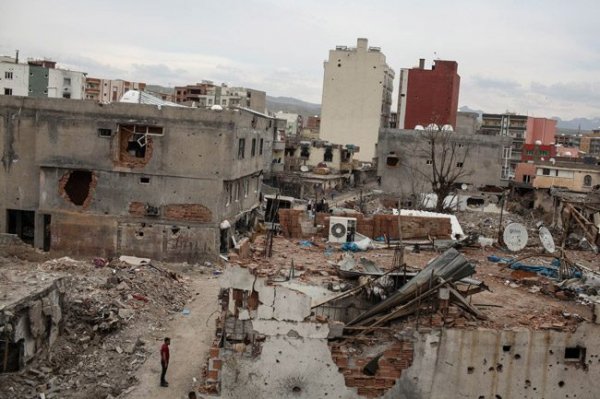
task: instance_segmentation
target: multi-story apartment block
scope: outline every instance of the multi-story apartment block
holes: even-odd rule
[[[47,60],[28,60],[27,64],[19,63],[16,58],[8,57],[0,57],[0,95],[61,98],[80,99],[84,99],[85,73],[56,68],[56,62]]]
[[[503,171],[502,175],[503,179],[508,180],[514,178],[517,165],[521,160],[522,148],[526,138],[528,116],[523,115],[509,114],[482,114],[482,124],[480,133],[484,135],[495,136],[506,136],[512,138],[512,144],[510,148],[505,149],[506,155],[506,163],[503,167]]]
[[[369,47],[367,39],[359,38],[356,47],[337,46],[335,50],[330,50],[328,60],[324,62],[324,73],[320,135],[322,139],[334,143],[344,143],[353,144],[360,147],[361,151],[357,154],[360,161],[372,161],[376,154],[375,150],[379,128],[388,126],[391,110],[394,72],[386,63],[386,58],[379,47]]]
[[[124,254],[167,260],[196,260],[200,257],[216,257],[220,249],[227,250],[232,226],[243,222],[251,210],[259,205],[259,193],[264,167],[271,159],[271,143],[276,125],[274,118],[247,110],[226,110],[219,112],[209,110],[115,102],[108,104],[86,101],[74,102],[58,99],[0,97],[3,121],[0,125],[0,151],[3,155],[0,170],[0,231],[15,234],[31,241],[36,247],[79,256],[113,256]]]
[[[303,119],[301,115],[293,113],[288,113],[281,111],[277,111],[274,116],[278,119],[282,119],[286,121],[286,136],[289,137],[296,136],[300,134],[302,129]]]
[[[89,77],[86,79],[85,98],[91,100],[100,101],[105,103],[116,102],[120,100],[121,98],[127,91],[132,90],[144,91],[146,86],[145,83],[127,81],[119,79],[114,80]]]
[[[600,156],[600,130],[594,130],[594,132],[585,136],[581,137],[580,144],[580,149],[587,154],[591,155]]]
[[[181,86],[175,87],[175,102],[183,105],[201,107],[210,107],[217,105],[227,108],[234,108],[239,107],[252,109],[258,112],[264,113],[266,109],[266,93],[263,91],[240,87],[229,87],[225,84],[217,85],[210,81],[205,80],[194,85]]]
[[[414,129],[417,125],[426,126],[432,123],[439,125],[450,125],[456,129],[457,125],[458,100],[459,96],[460,77],[457,72],[458,66],[456,61],[435,60],[431,70],[425,69],[425,59],[420,59],[418,68],[402,69],[400,73],[400,80],[398,104],[398,127],[402,129]]]

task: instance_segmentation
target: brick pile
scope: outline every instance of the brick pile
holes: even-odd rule
[[[403,371],[411,366],[413,361],[414,351],[413,343],[409,341],[400,341],[390,346],[384,350],[382,355],[378,361],[378,368],[374,375],[367,375],[363,370],[368,363],[376,357],[370,356],[362,357],[351,352],[348,347],[342,344],[331,344],[331,349],[332,357],[338,367],[339,371],[344,375],[345,383],[347,387],[357,388],[357,393],[362,396],[369,398],[373,398],[381,396],[392,387],[401,376]]]

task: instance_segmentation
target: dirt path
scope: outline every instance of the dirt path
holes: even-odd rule
[[[156,346],[156,356],[150,357],[138,371],[137,377],[140,382],[138,386],[124,398],[129,399],[155,399],[176,398],[187,399],[193,384],[193,378],[198,377],[205,362],[208,349],[213,340],[215,326],[214,321],[217,315],[218,279],[204,276],[193,276],[190,289],[194,296],[186,306],[190,311],[190,315],[179,314],[175,317],[165,335],[171,338],[170,355],[171,359],[166,378],[170,386],[166,388],[159,387],[160,372],[161,372],[159,352],[160,342],[150,344]]]

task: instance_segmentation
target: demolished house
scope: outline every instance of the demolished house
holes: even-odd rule
[[[520,398],[529,397],[560,398],[567,397],[593,398],[600,390],[600,354],[597,341],[600,319],[600,276],[593,252],[548,252],[537,241],[525,252],[496,257],[483,248],[461,241],[462,249],[419,248],[421,240],[451,240],[454,226],[450,219],[416,214],[408,215],[319,214],[308,220],[303,210],[279,209],[279,220],[283,237],[256,237],[245,257],[232,254],[221,279],[221,312],[207,363],[198,390],[209,397],[352,398]],[[352,228],[368,237],[372,244],[353,254],[346,238],[337,242],[331,230],[338,218],[353,219]],[[377,235],[388,235],[387,243],[374,240]]]
[[[217,257],[220,247],[229,247],[231,231],[237,225],[252,225],[252,209],[258,206],[263,166],[269,162],[275,126],[274,119],[259,113],[242,109],[221,111],[123,103],[100,104],[92,102],[70,102],[65,100],[1,96],[0,151],[2,159],[0,231],[15,234],[36,247],[74,255],[115,256],[125,249],[128,254],[165,260],[187,260],[199,257]]]

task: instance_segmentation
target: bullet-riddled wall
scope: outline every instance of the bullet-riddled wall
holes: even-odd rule
[[[273,135],[273,119],[258,113],[243,110],[219,111],[118,103],[104,105],[86,101],[78,102],[56,99],[0,97],[1,122],[0,127],[2,162],[0,194],[4,208],[0,214],[0,230],[6,232],[28,222],[24,212],[35,212],[35,246],[77,254],[110,255],[125,253],[164,259],[188,259],[201,255],[216,255],[219,247],[219,224],[226,219],[232,224],[238,217],[257,205],[262,172]]]

